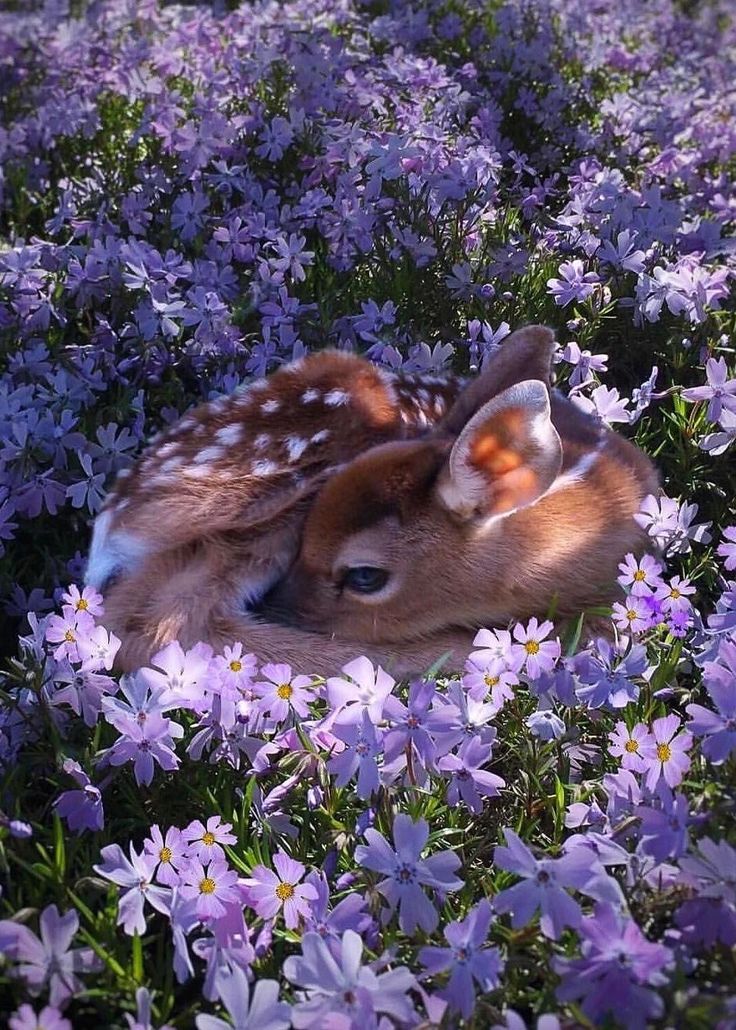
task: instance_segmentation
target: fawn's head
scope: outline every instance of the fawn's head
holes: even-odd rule
[[[636,548],[640,533],[631,517],[654,480],[649,463],[630,443],[602,429],[567,401],[550,396],[549,384],[554,341],[551,331],[537,326],[515,332],[462,394],[433,434],[422,440],[387,443],[359,456],[323,486],[308,516],[298,558],[283,581],[266,598],[266,611],[317,631],[347,639],[389,641],[424,635],[448,625],[475,625],[544,611],[554,597],[570,610],[605,600],[624,549]]]

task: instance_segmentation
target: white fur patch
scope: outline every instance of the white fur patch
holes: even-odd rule
[[[267,448],[271,443],[271,438],[269,434],[261,433],[254,440],[254,445],[255,449],[259,450],[263,450]]]
[[[108,510],[98,516],[94,524],[92,540],[85,576],[85,583],[100,590],[115,571],[129,571],[137,565],[148,550],[146,543],[131,533],[120,530],[111,533],[110,528],[114,518],[114,513]]]
[[[328,439],[330,435],[330,430],[324,429],[317,432],[311,436],[311,443],[318,444],[323,442]]]
[[[192,478],[205,478],[212,474],[213,470],[211,465],[204,463],[192,466],[191,466],[182,470],[182,474]]]
[[[193,460],[196,465],[200,465],[206,463],[219,460],[225,453],[222,447],[216,446],[211,446],[206,448],[205,448],[196,455]]]
[[[578,483],[582,481],[598,459],[606,445],[606,441],[604,437],[595,449],[583,455],[577,463],[565,472],[558,475],[544,496]]]
[[[216,431],[215,436],[218,441],[225,445],[233,445],[237,443],[241,440],[243,432],[243,423],[234,423],[230,425],[222,427]]]
[[[294,436],[285,437],[284,443],[288,453],[289,461],[293,462],[298,460],[309,445],[310,441],[305,438]]]
[[[348,404],[350,400],[350,394],[344,390],[340,389],[334,389],[325,394],[324,400],[325,404],[331,407],[336,407]]]
[[[181,455],[170,457],[160,465],[160,473],[168,473],[180,467],[184,464],[184,457]]]
[[[279,401],[274,399],[270,399],[261,405],[261,411],[267,414],[276,412],[280,407],[281,405]]]
[[[258,477],[271,475],[278,471],[279,466],[275,463],[269,460],[258,460],[251,466],[251,474]]]
[[[321,395],[320,391],[314,388],[308,388],[301,396],[302,403],[307,404],[320,400]]]

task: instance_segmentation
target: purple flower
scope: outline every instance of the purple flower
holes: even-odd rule
[[[244,881],[249,890],[249,904],[262,919],[273,919],[282,908],[287,929],[295,929],[302,918],[307,919],[310,915],[310,902],[317,899],[317,891],[311,883],[300,883],[305,873],[305,867],[282,851],[278,851],[273,857],[276,873],[262,865],[254,866],[252,878]]]
[[[713,711],[698,704],[690,704],[685,708],[691,719],[686,728],[695,736],[705,738],[701,744],[701,752],[715,765],[723,764],[736,749],[736,643],[726,639],[720,642],[717,661],[709,661],[704,664],[704,682],[717,711]]]
[[[647,767],[641,754],[642,744],[650,744],[652,737],[646,725],[641,723],[637,724],[629,731],[624,721],[618,721],[613,732],[609,733],[609,753],[621,759],[621,768],[631,770],[635,772],[645,772]]]
[[[668,858],[679,858],[688,848],[688,827],[691,823],[688,801],[683,794],[673,794],[666,788],[660,785],[658,792],[659,807],[640,805],[635,811],[640,820],[639,830],[641,839],[639,848],[642,853],[651,856],[661,863]]]
[[[445,892],[458,890],[463,884],[454,874],[461,861],[454,852],[443,852],[424,859],[420,857],[427,843],[429,828],[424,818],[415,822],[407,815],[400,813],[393,819],[393,837],[396,849],[392,849],[384,837],[372,827],[363,833],[369,845],[357,845],[354,856],[358,863],[386,877],[376,887],[387,899],[391,911],[399,908],[399,924],[404,933],[411,934],[418,926],[430,934],[439,922],[438,913],[421,888],[424,885]]]
[[[464,919],[449,923],[443,932],[450,948],[425,947],[420,950],[418,958],[431,977],[451,969],[450,979],[446,987],[438,993],[448,1001],[451,1009],[467,1019],[472,1015],[475,1003],[474,982],[483,993],[496,989],[499,985],[503,964],[498,949],[490,947],[486,944],[492,918],[492,907],[484,898]]]
[[[395,681],[381,668],[376,669],[367,657],[359,657],[345,665],[342,670],[350,680],[334,677],[328,679],[326,685],[327,699],[335,715],[335,721],[344,725],[361,721],[363,710],[367,711],[369,717],[374,724],[380,722],[385,704],[395,685]]]
[[[137,854],[131,842],[129,846],[130,859],[127,858],[118,844],[109,845],[100,850],[103,860],[102,864],[93,866],[96,872],[124,889],[119,898],[117,924],[122,925],[125,933],[132,936],[136,933],[140,936],[145,932],[146,926],[144,907],[146,900],[158,911],[168,915],[171,902],[171,890],[153,883],[153,875],[158,861],[156,857],[142,853]]]
[[[553,959],[554,968],[563,979],[556,995],[563,1001],[580,1000],[582,1011],[596,1025],[608,1017],[632,1030],[645,1030],[651,1021],[662,1015],[664,1008],[662,1000],[651,988],[663,986],[668,981],[664,971],[672,965],[673,955],[664,945],[648,942],[632,918],[618,914],[610,904],[598,904],[593,916],[586,917],[578,928],[582,939],[582,959]]]
[[[357,771],[357,780],[356,793],[359,798],[366,800],[379,788],[380,784],[377,760],[383,752],[382,742],[375,727],[371,721],[367,710],[363,709],[362,721],[333,727],[333,735],[345,745],[343,750],[333,755],[327,762],[327,770],[336,777],[335,782],[336,787],[344,787],[349,783]]]
[[[505,781],[500,777],[480,768],[490,760],[492,745],[482,743],[478,737],[472,737],[462,743],[457,755],[451,754],[440,759],[438,763],[440,770],[449,775],[450,780],[447,790],[447,803],[454,807],[461,798],[471,811],[477,814],[481,812],[483,807],[482,797],[491,797],[498,796],[500,788],[505,787]]]
[[[275,980],[259,979],[255,984],[251,995],[251,987],[246,972],[238,966],[229,971],[220,971],[216,977],[216,985],[220,999],[231,1017],[233,1024],[214,1016],[199,1014],[195,1018],[197,1030],[232,1030],[232,1024],[240,1030],[288,1030],[291,1025],[289,1004],[278,1000],[279,985]]]
[[[561,354],[562,360],[573,365],[574,367],[569,379],[569,386],[573,387],[593,381],[593,371],[607,371],[608,354],[593,354],[588,350],[581,350],[577,342],[571,341],[566,345]]]
[[[62,610],[62,616],[51,615],[46,626],[46,639],[50,644],[59,644],[53,651],[54,658],[58,661],[67,658],[72,662],[80,661],[77,645],[80,637],[88,635],[94,628],[94,621],[87,611],[75,609],[66,605]]]
[[[79,832],[86,830],[94,831],[103,829],[104,823],[104,812],[101,791],[93,785],[89,777],[77,762],[71,759],[65,759],[62,767],[65,773],[73,777],[82,789],[63,792],[54,802],[54,806],[60,817],[66,819],[70,829]]]
[[[144,851],[147,856],[151,856],[157,861],[158,865],[155,875],[159,883],[169,887],[177,887],[181,881],[180,871],[187,861],[187,847],[182,833],[177,827],[169,827],[164,838],[159,825],[153,825],[150,832],[151,836],[144,840]]]
[[[644,762],[646,774],[646,787],[653,792],[662,777],[670,788],[676,787],[682,780],[690,765],[690,759],[687,754],[693,743],[692,735],[686,731],[678,732],[681,722],[678,716],[672,714],[653,721],[650,739],[643,741],[640,747],[641,756]]]
[[[728,948],[736,944],[736,850],[724,840],[716,842],[708,837],[698,842],[698,852],[680,858],[681,882],[697,892],[697,896],[685,902],[676,914],[676,924],[682,928],[687,940],[698,943],[710,949],[719,940]]]
[[[223,822],[219,814],[208,817],[206,825],[199,820],[193,820],[182,832],[182,839],[187,842],[187,858],[196,858],[201,862],[206,863],[215,858],[224,858],[224,845],[231,845],[237,843],[237,838],[232,832],[232,823]]]
[[[22,979],[33,997],[48,987],[50,1006],[61,1006],[73,995],[83,990],[84,985],[76,974],[97,971],[102,968],[102,963],[90,948],[69,949],[80,925],[76,911],[70,910],[61,916],[56,904],[45,907],[39,918],[39,938],[25,925],[7,920],[0,921],[0,950],[13,965],[12,975]]]
[[[646,554],[637,560],[632,553],[627,553],[623,562],[618,567],[621,573],[617,580],[621,585],[629,588],[631,594],[636,596],[650,593],[658,588],[661,584],[662,564],[650,555]]]
[[[495,849],[494,861],[497,866],[523,877],[522,881],[499,892],[493,900],[494,909],[500,913],[511,913],[512,927],[516,929],[527,924],[539,908],[541,914],[540,925],[543,935],[557,940],[565,927],[578,928],[582,915],[580,907],[568,894],[566,888],[573,888],[593,896],[610,889],[607,883],[608,878],[586,849],[577,848],[556,859],[537,859],[514,831],[507,828],[504,832],[508,847],[500,846]]]
[[[682,390],[681,394],[684,399],[691,402],[709,401],[707,416],[709,420],[714,422],[719,421],[724,408],[732,413],[736,413],[736,378],[728,379],[728,369],[725,359],[721,358],[709,358],[706,363],[707,385]]]
[[[583,301],[590,297],[594,289],[594,284],[600,282],[599,276],[591,272],[585,272],[583,262],[577,258],[570,262],[565,262],[560,265],[559,272],[560,278],[551,278],[547,281],[548,293],[553,296],[556,304],[560,306],[565,306],[574,301]]]
[[[553,629],[552,621],[546,621],[540,624],[536,618],[531,618],[527,626],[517,623],[513,629],[513,636],[520,646],[516,648],[517,652],[524,660],[523,670],[530,678],[534,679],[553,670],[561,654],[560,639],[544,640]]]
[[[173,749],[173,735],[181,737],[183,733],[182,727],[154,713],[141,724],[129,719],[121,725],[122,734],[105,753],[105,760],[116,767],[130,761],[134,762],[134,774],[138,785],[149,785],[153,778],[156,761],[166,772],[178,769],[180,761]]]
[[[732,571],[736,570],[736,524],[725,528],[722,535],[724,540],[717,548],[717,552],[724,560],[724,566],[727,571]]]
[[[329,940],[337,940],[345,930],[351,929],[363,935],[372,922],[372,918],[365,910],[367,902],[360,894],[350,893],[330,909],[329,889],[327,879],[324,872],[312,871],[305,877],[305,882],[312,885],[317,892],[317,896],[310,906],[310,915],[305,920],[305,932],[312,931]]]
[[[214,857],[205,868],[198,858],[191,858],[182,869],[179,891],[184,899],[196,899],[196,915],[203,921],[217,918],[225,914],[227,903],[237,900],[238,895],[235,886],[238,880],[238,873],[229,868],[224,858]]]
[[[8,1022],[9,1030],[72,1030],[72,1024],[64,1018],[58,1008],[54,1006],[46,1006],[37,1014],[30,1004],[22,1004],[15,1013],[11,1015]]]
[[[387,972],[377,974],[371,967],[361,965],[363,946],[360,936],[352,930],[346,930],[342,937],[339,951],[336,955],[318,933],[307,932],[302,939],[302,956],[289,956],[282,965],[285,977],[304,991],[304,1000],[298,1001],[292,1009],[292,1024],[296,1029],[324,1027],[349,1028],[361,1026],[370,1027],[379,1025],[376,1015],[386,1014],[399,1024],[413,1024],[417,1015],[407,991],[417,986],[415,979],[406,967],[398,966]]]
[[[561,738],[565,733],[566,729],[564,721],[560,718],[552,708],[545,704],[541,704],[537,710],[525,719],[525,724],[533,735],[545,741]]]
[[[314,698],[314,687],[312,678],[304,675],[294,676],[291,667],[286,664],[266,664],[261,669],[261,675],[265,677],[265,681],[259,681],[253,684],[254,691],[261,699],[258,706],[278,722],[283,722],[292,711],[303,720],[309,716],[309,704]]]

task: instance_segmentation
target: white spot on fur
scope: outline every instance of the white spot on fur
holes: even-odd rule
[[[270,435],[265,433],[260,433],[254,440],[254,445],[255,449],[259,450],[263,450],[269,447],[271,443],[271,439]]]
[[[239,442],[242,437],[243,431],[243,427],[242,423],[234,423],[230,425],[221,427],[214,435],[220,443],[227,445],[233,445]]]
[[[298,460],[309,445],[310,441],[305,438],[294,436],[289,436],[285,438],[284,443],[288,453],[289,461],[293,462]]]
[[[116,477],[118,481],[128,479],[132,473],[132,468],[124,468],[119,470]]]
[[[203,464],[191,466],[182,470],[182,473],[188,477],[193,478],[204,478],[212,474],[213,469],[211,465]]]
[[[336,407],[348,404],[350,400],[350,394],[344,390],[340,389],[333,389],[325,395],[324,400],[325,404],[331,407]]]
[[[168,473],[180,467],[184,464],[184,457],[180,455],[169,458],[160,465],[160,472],[164,473]]]
[[[311,439],[311,443],[318,444],[322,443],[328,439],[330,435],[330,430],[324,429],[319,431],[312,435]]]
[[[277,464],[269,460],[258,460],[252,464],[251,471],[252,475],[260,477],[274,474],[280,468]]]
[[[266,414],[273,413],[279,410],[281,405],[279,401],[274,399],[270,399],[261,405],[261,411]]]
[[[301,396],[302,403],[307,404],[320,400],[321,395],[320,391],[314,388],[308,388]]]
[[[187,416],[180,421],[174,428],[174,431],[178,434],[184,433],[190,429],[195,425],[197,420],[191,416]]]
[[[225,453],[223,449],[218,446],[211,446],[206,448],[205,448],[196,455],[193,460],[195,464],[199,465],[201,464],[219,460]]]
[[[174,440],[166,443],[157,449],[156,453],[159,458],[164,458],[169,455],[170,455],[178,449],[180,445],[179,441]]]

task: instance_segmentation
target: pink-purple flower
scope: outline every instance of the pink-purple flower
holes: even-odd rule
[[[272,919],[282,910],[285,924],[290,929],[295,929],[301,920],[310,916],[310,902],[317,899],[317,892],[313,884],[301,882],[305,873],[305,866],[282,851],[277,851],[272,858],[276,872],[262,865],[254,866],[251,878],[244,881],[248,889],[250,905],[262,919]]]

